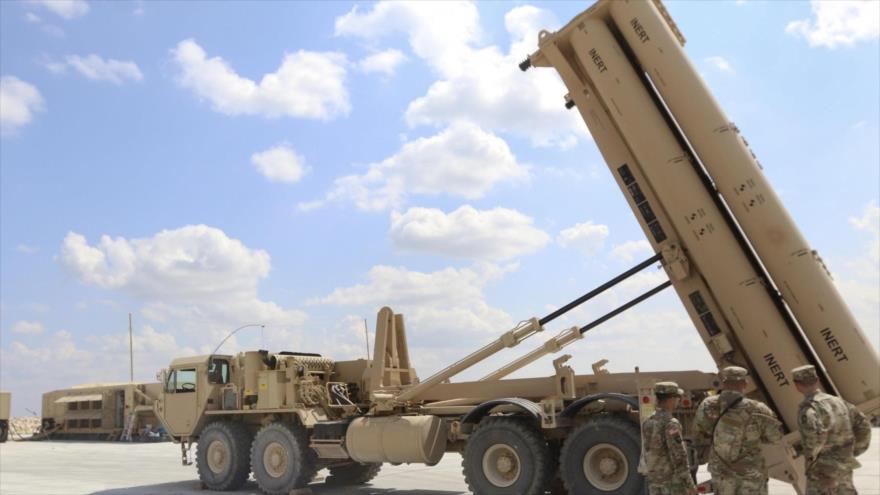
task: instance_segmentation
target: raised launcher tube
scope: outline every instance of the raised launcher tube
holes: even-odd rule
[[[575,80],[563,78],[575,103],[589,108],[578,108],[596,137],[607,133],[607,126],[615,128],[634,158],[634,163],[608,163],[613,172],[622,174],[624,169],[638,170],[657,197],[660,207],[668,216],[673,235],[678,238],[694,269],[691,276],[702,276],[714,298],[719,302],[721,317],[717,323],[727,328],[740,344],[770,399],[790,429],[797,428],[797,406],[801,399],[787,375],[788,370],[802,364],[814,364],[782,314],[763,284],[762,278],[730,219],[706,190],[691,164],[690,159],[607,25],[607,2],[600,2],[556,33],[541,33],[540,42],[541,50],[530,57],[532,66],[557,66],[560,73],[576,74]],[[552,60],[540,52],[545,48],[563,55]],[[641,211],[640,222],[651,223],[652,211]]]
[[[657,4],[647,1],[622,0],[609,3],[610,16],[643,71],[647,74],[699,160],[710,176],[818,355],[829,377],[843,398],[857,405],[880,396],[880,360],[830,278],[821,260],[811,248],[764,175],[754,155],[692,65],[675,33]]]

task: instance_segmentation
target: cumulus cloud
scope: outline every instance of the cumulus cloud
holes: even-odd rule
[[[425,95],[411,102],[406,112],[406,120],[411,126],[424,125],[444,126],[456,121],[469,121],[489,130],[509,133],[529,139],[536,145],[572,146],[579,136],[585,136],[585,128],[577,113],[564,110],[563,96],[567,91],[553,70],[533,70],[523,74],[518,68],[518,63],[537,48],[537,36],[540,29],[552,29],[559,26],[558,20],[548,11],[531,6],[517,6],[505,15],[505,25],[513,42],[506,51],[495,45],[482,46],[479,13],[475,5],[469,2],[404,2],[380,1],[365,12],[356,7],[336,21],[336,35],[354,37],[373,43],[396,33],[404,33],[414,54],[427,63],[438,76]]]
[[[378,163],[371,164],[365,174],[344,176],[335,180],[334,187],[328,192],[323,200],[300,204],[301,209],[306,210],[315,208],[332,201],[351,201],[363,210],[380,210],[400,207],[410,194],[437,195],[442,194],[469,199],[481,198],[498,183],[522,181],[528,178],[528,168],[519,163],[504,140],[472,124],[458,123],[431,137],[418,139],[405,143],[397,153]]]
[[[215,111],[229,115],[258,115],[271,118],[284,117],[310,118],[326,121],[350,113],[349,96],[345,84],[347,58],[342,54],[333,52],[314,52],[302,50],[284,56],[280,66],[275,72],[265,74],[258,83],[236,73],[228,63],[220,57],[208,58],[204,49],[191,38],[179,43],[172,51],[173,60],[180,71],[179,83],[200,98],[209,101]]]
[[[97,81],[109,82],[113,84],[120,85],[129,81],[138,82],[143,79],[143,75],[136,63],[132,61],[122,61],[114,59],[105,59],[95,54],[91,54],[86,56],[72,55],[66,57],[63,62],[49,61],[44,65],[53,73],[65,73],[69,67],[89,79]]]
[[[44,329],[42,323],[35,321],[26,321],[22,320],[14,323],[11,330],[15,333],[23,334],[36,335],[43,333]]]
[[[13,76],[2,76],[0,80],[0,133],[13,133],[33,120],[34,114],[44,110],[45,106],[42,96],[36,87]]]
[[[88,13],[90,9],[89,4],[84,0],[31,0],[31,3],[41,6],[65,19],[71,19],[82,16]]]
[[[598,253],[602,248],[609,233],[609,229],[606,225],[598,224],[594,224],[591,220],[584,223],[579,223],[569,228],[562,230],[557,237],[557,243],[562,247],[576,249],[588,255],[592,255]]]
[[[653,249],[650,243],[645,239],[640,240],[628,241],[618,245],[614,245],[610,251],[610,257],[620,261],[629,263],[647,256],[653,253]]]
[[[729,61],[725,58],[721,56],[712,56],[705,58],[705,62],[721,72],[731,74],[735,73],[733,68]]]
[[[811,47],[822,46],[832,49],[842,46],[849,46],[861,41],[876,39],[880,36],[880,2],[873,0],[849,0],[827,1],[811,0],[811,6],[813,17],[789,22],[785,29],[787,33],[796,36],[805,38]]]
[[[107,289],[123,291],[145,302],[144,314],[158,321],[199,321],[217,323],[226,328],[231,322],[252,321],[294,325],[302,323],[307,316],[301,311],[283,308],[275,303],[261,300],[257,293],[258,282],[268,276],[271,266],[270,257],[266,251],[248,248],[240,241],[229,237],[221,230],[203,225],[191,225],[172,230],[164,230],[152,237],[128,239],[104,235],[96,245],[90,245],[84,236],[71,231],[64,239],[59,257],[60,262],[83,283]]]
[[[279,144],[265,151],[254,153],[251,157],[251,162],[258,171],[270,181],[277,182],[296,183],[303,177],[308,170],[304,162],[304,158],[287,144]]]
[[[398,66],[407,59],[401,51],[395,49],[390,49],[369,55],[358,62],[358,67],[362,72],[369,73],[380,73],[389,76],[393,74]]]
[[[480,211],[469,205],[465,205],[448,214],[438,209],[413,207],[403,213],[393,212],[391,218],[390,238],[396,247],[404,251],[420,252],[456,258],[495,261],[508,259],[536,252],[547,244],[551,238],[544,232],[533,226],[533,219],[513,209],[501,208]]]
[[[483,291],[486,285],[503,277],[508,271],[516,269],[516,265],[502,267],[488,264],[470,268],[447,268],[432,272],[421,272],[399,267],[381,265],[373,267],[369,272],[365,283],[336,289],[327,296],[310,301],[311,304],[346,306],[369,306],[373,312],[385,304],[406,315],[410,331],[422,336],[441,335],[446,339],[455,333],[497,333],[511,327],[511,319],[505,311],[490,306],[486,301]]]

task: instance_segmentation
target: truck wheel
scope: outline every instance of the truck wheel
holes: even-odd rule
[[[340,486],[349,486],[366,484],[378,475],[382,467],[382,463],[369,463],[365,464],[355,463],[346,464],[330,467],[329,470],[330,476],[326,479],[325,483],[329,485]]]
[[[477,495],[542,495],[552,477],[549,450],[546,442],[537,429],[526,421],[507,417],[491,417],[483,420],[468,440],[464,451],[462,464],[466,482],[471,492]]]
[[[198,439],[196,458],[197,469],[201,482],[209,489],[219,491],[230,491],[239,489],[248,479],[250,470],[249,460],[251,436],[243,424],[227,421],[219,421],[208,424],[203,430]]]
[[[253,443],[251,453],[251,468],[258,486],[268,495],[285,495],[293,489],[302,488],[311,482],[317,472],[317,456],[309,447],[307,432],[303,427],[294,424],[272,423],[262,428],[257,434]]]
[[[5,420],[0,420],[0,443],[6,442],[8,438],[9,429],[8,422]]]
[[[560,460],[560,474],[569,493],[584,495],[631,494],[643,492],[644,478],[637,472],[640,455],[640,435],[638,427],[626,419],[610,416],[592,418],[568,435],[563,445]]]

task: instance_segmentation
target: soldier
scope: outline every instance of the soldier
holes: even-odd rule
[[[779,441],[783,435],[780,423],[771,409],[761,402],[745,398],[743,394],[747,387],[747,369],[735,366],[723,368],[719,374],[721,381],[721,394],[706,398],[699,406],[695,419],[696,440],[701,465],[707,458],[715,492],[720,495],[768,494],[768,474],[760,445]]]
[[[853,470],[861,465],[854,458],[866,451],[870,445],[871,429],[866,416],[849,403],[838,397],[819,391],[819,382],[815,367],[808,365],[792,369],[793,380],[796,387],[805,397],[799,408],[798,423],[803,451],[806,458],[807,474],[807,495],[840,495],[857,494],[853,482]]]
[[[673,417],[672,413],[677,406],[683,392],[675,382],[657,382],[654,387],[656,402],[656,410],[644,423],[642,428],[644,453],[649,491],[649,495],[693,495],[697,493],[691,474],[686,451],[682,437],[682,427],[678,420]]]

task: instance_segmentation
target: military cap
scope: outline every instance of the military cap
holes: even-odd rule
[[[793,369],[791,372],[794,381],[801,382],[810,382],[816,380],[818,377],[816,369],[813,365],[805,365]]]
[[[669,381],[670,382],[659,382],[655,383],[653,390],[655,395],[683,395],[684,391],[680,389],[677,383]]]
[[[739,381],[745,380],[748,375],[748,371],[744,368],[737,366],[729,366],[724,368],[720,371],[719,376],[722,382],[726,382]]]

